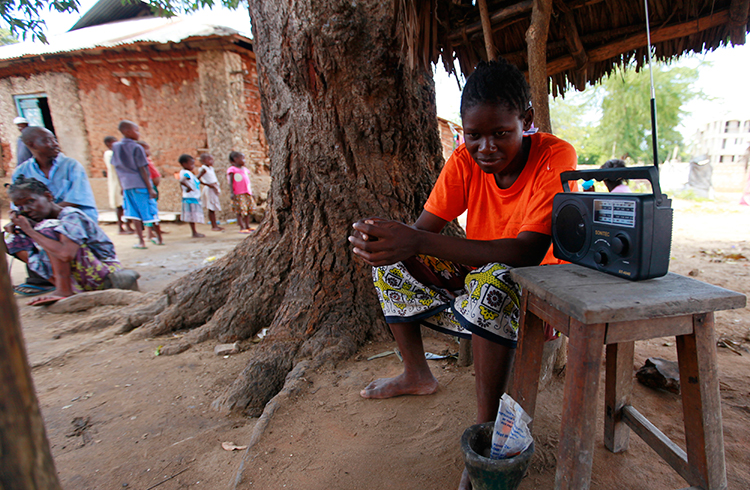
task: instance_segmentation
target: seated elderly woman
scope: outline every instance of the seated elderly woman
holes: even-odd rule
[[[9,196],[18,210],[11,211],[10,218],[14,226],[13,232],[5,235],[5,242],[8,253],[27,263],[32,270],[53,283],[56,290],[27,304],[34,306],[48,305],[78,292],[112,288],[112,275],[121,269],[113,244],[96,222],[76,207],[62,207],[54,202],[54,198],[45,184],[33,178],[20,177],[8,187]]]

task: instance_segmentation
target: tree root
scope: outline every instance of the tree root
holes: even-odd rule
[[[254,427],[246,450],[235,477],[233,489],[237,489],[238,485],[242,482],[244,470],[247,461],[251,450],[260,440],[269,424],[272,417],[285,400],[297,394],[301,391],[303,382],[306,382],[304,375],[311,366],[312,362],[307,360],[298,363],[294,368],[286,377],[283,387],[266,405]]]
[[[85,332],[98,331],[115,326],[119,326],[118,331],[123,327],[117,323],[121,322],[124,326],[124,321],[118,313],[107,312],[78,321],[72,323],[66,322],[58,322],[53,327],[60,327],[54,331],[53,338],[58,340],[64,336]]]
[[[65,335],[69,335],[84,332],[97,331],[112,327],[117,327],[112,334],[117,335],[125,334],[151,320],[166,307],[166,296],[161,295],[147,304],[142,306],[139,304],[130,308],[123,308],[119,310],[102,312],[74,322],[59,322],[54,325],[62,327],[54,334],[54,338],[58,339]],[[55,313],[74,313],[101,306],[110,305],[131,305],[153,297],[147,294],[129,291],[109,290],[78,294],[65,301],[51,306],[49,311]],[[57,308],[59,304],[63,308]]]
[[[165,295],[160,295],[156,300],[149,304],[125,313],[125,323],[121,329],[116,333],[121,334],[125,334],[139,327],[146,325],[150,322],[153,322],[168,306],[168,297]],[[150,333],[134,335],[134,338],[145,338],[150,337]],[[144,326],[143,330],[147,330]]]
[[[142,301],[148,296],[147,294],[133,291],[113,289],[99,291],[93,291],[76,294],[47,307],[47,312],[58,314],[73,313],[87,310],[100,306],[120,305],[125,306],[133,304]]]
[[[223,412],[228,412],[235,409],[244,410],[248,416],[260,416],[267,402],[283,388],[286,376],[293,369],[292,361],[298,348],[299,341],[278,341],[261,344],[256,351],[254,357],[230,387],[210,405],[213,409]]]

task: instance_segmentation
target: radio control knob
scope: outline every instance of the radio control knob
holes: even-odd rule
[[[608,262],[608,257],[606,253],[602,251],[596,251],[593,255],[594,262],[598,265],[602,266],[606,266]]]
[[[621,234],[619,234],[612,238],[611,250],[617,255],[625,256],[628,252],[629,245],[627,237]]]

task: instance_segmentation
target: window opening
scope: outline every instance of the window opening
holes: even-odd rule
[[[31,95],[18,95],[14,97],[18,114],[28,120],[30,126],[44,127],[54,134],[55,132],[47,95],[45,94],[33,94]]]

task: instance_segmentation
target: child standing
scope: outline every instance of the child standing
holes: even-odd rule
[[[117,172],[123,189],[124,209],[124,218],[133,221],[139,243],[132,248],[146,249],[143,234],[143,226],[151,227],[158,222],[158,210],[155,198],[156,194],[152,186],[152,181],[148,168],[148,163],[145,151],[138,143],[140,137],[139,126],[132,121],[122,120],[118,127],[124,138],[113,145],[113,151],[112,162]],[[160,244],[161,236],[159,229],[155,227]]]
[[[208,214],[212,227],[212,231],[223,231],[223,228],[218,226],[216,215],[216,211],[221,211],[221,205],[219,196],[221,192],[215,172],[213,167],[214,159],[210,153],[205,153],[200,156],[202,166],[197,176],[200,181],[204,185],[201,189],[201,199],[203,207],[208,210]]]
[[[161,176],[152,159],[152,155],[149,144],[143,140],[139,140],[138,143],[144,150],[148,164],[148,171],[152,181],[152,186],[156,196],[154,200],[157,207],[157,220],[152,225],[148,227],[148,240],[155,245],[164,245],[162,238],[162,232],[158,218],[158,204],[159,194],[158,187],[161,180]]]
[[[403,357],[404,372],[397,377],[377,380],[360,391],[363,398],[387,398],[403,395],[430,395],[438,389],[438,383],[426,362],[419,324],[461,337],[472,338],[478,423],[494,421],[502,394],[505,390],[517,342],[520,290],[508,275],[511,268],[559,262],[551,252],[551,217],[553,196],[562,190],[560,173],[576,168],[576,154],[572,146],[552,135],[540,132],[524,135],[531,127],[534,114],[529,86],[520,70],[502,59],[488,63],[481,62],[466,81],[461,101],[461,111],[465,140],[447,161],[415,225],[371,217],[355,223],[352,236],[353,252],[374,268],[372,272],[377,296]],[[441,235],[440,230],[467,210],[466,238]],[[468,475],[464,473],[460,488],[470,488]]]
[[[104,143],[108,149],[103,156],[107,174],[108,192],[110,207],[114,208],[116,212],[117,225],[118,229],[118,234],[122,235],[135,233],[129,221],[123,221],[123,191],[116,171],[111,161],[113,153],[112,148],[117,141],[117,137],[109,136],[104,137]]]
[[[237,215],[237,219],[240,229],[240,233],[252,233],[249,228],[250,218],[254,208],[254,203],[248,169],[245,166],[245,156],[239,152],[234,151],[230,153],[229,158],[231,165],[227,171],[228,181],[230,189],[232,193],[232,206],[233,210]]]
[[[196,231],[195,223],[204,223],[204,216],[200,201],[201,192],[199,179],[192,172],[195,165],[194,157],[184,154],[179,157],[179,162],[182,168],[179,174],[182,191],[182,207],[181,220],[190,224],[193,238],[201,238],[205,236]]]

